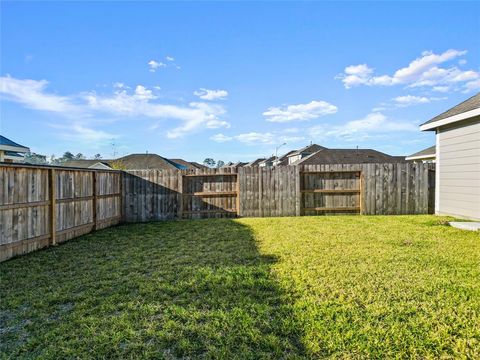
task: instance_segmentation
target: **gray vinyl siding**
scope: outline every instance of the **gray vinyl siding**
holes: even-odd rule
[[[477,117],[468,121],[461,122],[451,126],[441,127],[437,133],[439,146],[437,150],[438,162],[439,180],[437,185],[439,193],[438,203],[438,213],[480,220],[480,118]]]

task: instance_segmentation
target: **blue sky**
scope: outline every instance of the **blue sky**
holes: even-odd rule
[[[434,134],[420,132],[417,125],[480,91],[480,4],[472,2],[299,2],[194,2],[169,3],[147,2],[23,2],[1,1],[0,133],[40,153],[61,155],[66,150],[91,156],[98,153],[109,159],[115,150],[118,155],[149,151],[165,156],[200,161],[207,157],[228,161],[247,160],[272,154],[278,144],[287,143],[280,151],[301,147],[312,141],[331,148],[372,148],[396,155],[408,154],[434,144]]]

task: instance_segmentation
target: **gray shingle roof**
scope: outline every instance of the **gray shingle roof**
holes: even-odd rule
[[[423,124],[424,125],[430,123],[450,117],[456,115],[476,109],[480,107],[480,93],[477,94],[448,110],[436,116]]]
[[[68,167],[86,168],[99,162],[110,165],[114,162],[118,162],[128,170],[144,170],[148,169],[167,170],[176,170],[178,168],[168,160],[156,154],[132,154],[113,160],[109,159],[109,160],[104,159],[100,160],[73,160],[67,161],[61,165]]]
[[[370,163],[390,163],[405,162],[405,157],[399,156],[393,156],[371,149],[324,149],[317,152],[296,162],[295,165],[308,165],[331,164],[347,164]]]
[[[300,149],[295,151],[288,155],[288,156],[292,156],[297,155],[304,153],[313,153],[323,149],[328,149],[324,147],[316,144],[310,144],[312,145],[308,145]]]
[[[436,154],[436,147],[435,145],[428,148],[427,148],[415,153],[408,156],[407,157],[407,158],[416,157],[428,157],[435,156]]]
[[[265,158],[261,158],[254,160],[246,164],[245,166],[249,167],[254,166],[258,166],[259,163],[265,160]]]

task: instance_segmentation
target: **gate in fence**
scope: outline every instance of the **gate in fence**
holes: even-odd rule
[[[300,215],[306,215],[354,213],[360,214],[363,213],[363,199],[364,195],[363,184],[363,176],[361,171],[353,170],[339,170],[335,171],[300,171],[300,192],[301,198],[300,211]]]
[[[201,174],[186,174],[182,175],[181,188],[180,218],[226,217],[237,216],[239,209],[239,202],[238,189],[239,185],[237,173],[212,174],[205,173]]]

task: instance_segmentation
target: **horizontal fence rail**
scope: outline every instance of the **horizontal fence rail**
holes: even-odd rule
[[[95,230],[125,222],[143,222],[173,219],[187,219],[229,217],[260,217],[350,214],[381,215],[434,213],[435,164],[421,163],[378,164],[282,166],[270,168],[254,167],[167,171],[152,170],[116,171],[11,165],[0,164],[0,261],[44,247],[60,243]]]
[[[95,230],[105,228],[120,223],[122,219],[122,172],[94,171],[75,169],[47,167],[15,166],[9,166],[0,165],[0,261],[36,250],[50,245],[54,245],[85,234]]]

